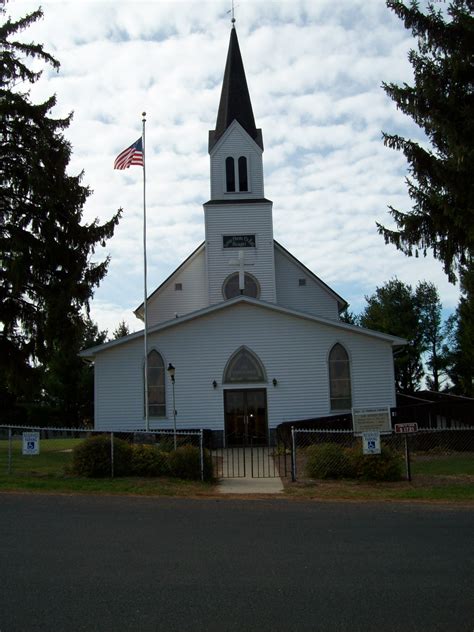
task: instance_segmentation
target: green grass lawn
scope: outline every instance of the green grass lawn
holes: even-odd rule
[[[309,482],[289,484],[285,487],[285,493],[291,497],[303,499],[326,500],[383,501],[391,500],[396,501],[408,500],[458,502],[474,502],[474,483],[458,483],[439,485],[435,483],[423,485],[418,485],[406,482],[394,483],[376,483],[370,484],[351,481],[319,482]]]
[[[26,476],[63,476],[67,467],[71,465],[72,461],[72,452],[73,448],[84,440],[82,439],[40,439],[40,454],[24,456],[22,453],[22,440],[12,440],[11,473],[17,477]],[[0,443],[0,475],[7,474],[8,464],[8,441],[3,439]]]
[[[474,476],[474,453],[458,453],[449,455],[424,456],[414,457],[412,461],[412,472],[414,476],[418,475],[445,476]]]
[[[168,496],[188,496],[205,495],[212,493],[213,485],[199,481],[187,481],[166,477],[154,478],[124,477],[112,479],[93,479],[77,477],[70,474],[70,467],[72,463],[72,450],[85,439],[40,439],[40,455],[22,456],[22,440],[13,440],[12,447],[11,474],[8,474],[8,441],[0,440],[0,491],[13,491],[17,490],[47,492],[80,493],[131,494]]]
[[[76,493],[109,494],[126,494],[150,496],[183,496],[188,497],[207,496],[213,493],[214,485],[210,483],[198,481],[188,481],[166,477],[154,478],[124,477],[112,479],[94,479],[75,477],[42,477],[6,475],[1,474],[0,479],[0,491],[20,491],[50,493],[63,493],[72,494]]]

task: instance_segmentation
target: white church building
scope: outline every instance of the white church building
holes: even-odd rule
[[[207,428],[227,445],[239,444],[250,438],[264,442],[271,440],[275,428],[283,422],[351,412],[351,408],[396,406],[392,349],[404,343],[400,338],[346,324],[338,316],[347,305],[343,299],[273,238],[272,202],[265,198],[264,189],[262,131],[256,127],[235,27],[232,28],[215,131],[209,131],[210,177],[210,200],[204,204],[205,239],[147,299],[148,341],[148,400],[150,429],[172,429],[175,409],[177,430]],[[81,356],[95,364],[95,428],[99,430],[145,430],[144,330],[81,352]],[[175,367],[175,406],[173,410],[173,385],[166,368]],[[143,320],[143,303],[134,313]]]

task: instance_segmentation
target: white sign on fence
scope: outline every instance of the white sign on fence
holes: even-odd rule
[[[380,432],[376,431],[369,432],[362,432],[363,454],[366,455],[381,454]]]
[[[390,413],[390,408],[386,407],[384,408],[374,408],[352,409],[353,427],[354,433],[359,435],[365,432],[369,432],[376,431],[384,433],[392,433]]]
[[[40,432],[24,432],[22,436],[23,439],[22,452],[23,455],[38,455],[40,452]]]

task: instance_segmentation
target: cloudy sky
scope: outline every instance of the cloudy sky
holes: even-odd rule
[[[406,163],[402,155],[383,146],[381,130],[422,140],[421,132],[399,112],[381,88],[382,81],[411,82],[407,52],[416,42],[382,0],[237,0],[236,24],[257,126],[263,128],[266,197],[274,201],[274,237],[349,302],[356,313],[364,307],[364,297],[394,276],[414,286],[421,279],[437,284],[446,314],[455,308],[459,291],[446,281],[440,264],[431,258],[406,258],[377,234],[375,221],[391,225],[387,204],[403,210],[411,208],[405,187]],[[84,181],[93,191],[84,210],[84,221],[108,219],[119,206],[125,210],[122,219],[107,247],[96,252],[96,257],[112,256],[108,272],[92,302],[92,315],[101,327],[112,331],[123,318],[133,331],[141,328],[132,311],[142,302],[142,169],[112,170],[116,155],[141,135],[141,111],[147,111],[148,290],[158,286],[204,238],[203,205],[209,198],[208,130],[214,130],[230,31],[230,0],[169,2],[165,1],[42,1],[44,19],[23,33],[23,39],[40,42],[62,63],[59,73],[47,68],[31,95],[36,101],[56,93],[58,102],[54,115],[62,116],[74,110],[74,119],[66,134],[73,147],[70,174],[85,170]],[[6,13],[18,18],[39,5],[25,0],[9,0]]]

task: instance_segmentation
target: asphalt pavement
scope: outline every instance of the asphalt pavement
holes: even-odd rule
[[[148,632],[279,631],[326,632],[472,632],[474,628],[474,508],[397,504],[300,502],[283,499],[251,500],[210,499],[206,500],[52,495],[0,494],[0,632]]]

